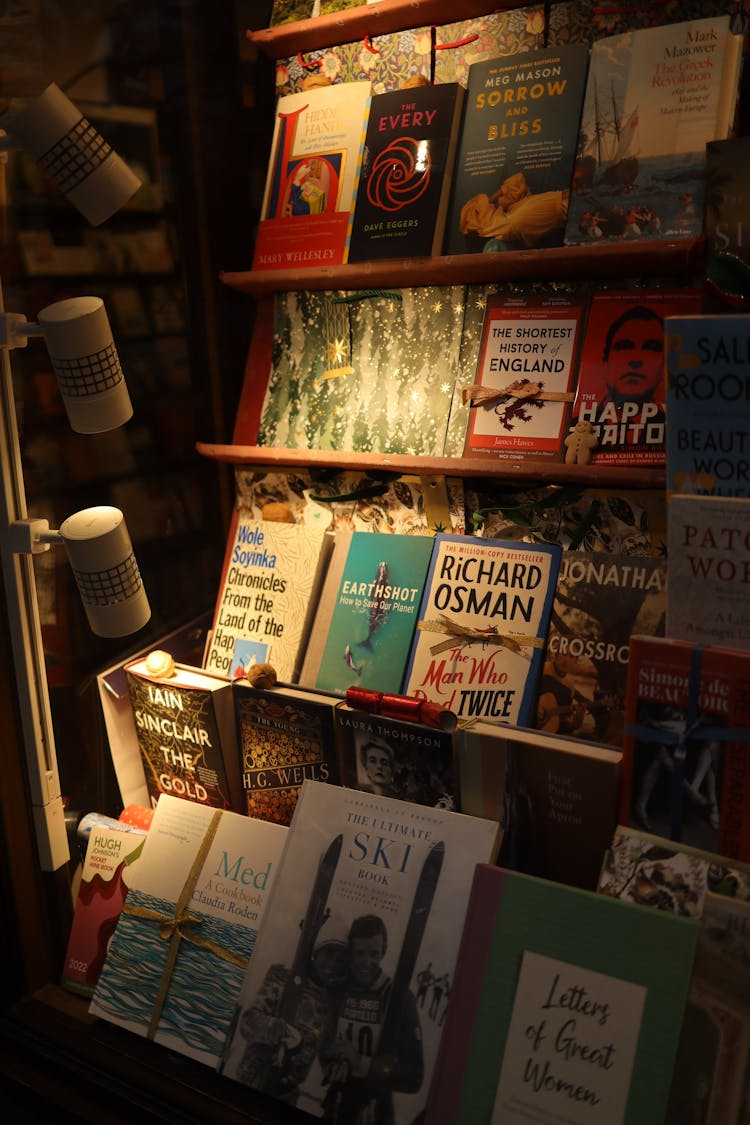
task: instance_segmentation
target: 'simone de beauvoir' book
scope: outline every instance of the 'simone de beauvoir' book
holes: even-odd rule
[[[370,82],[363,81],[330,85],[283,96],[277,102],[271,153],[253,261],[254,270],[294,269],[338,264],[346,261],[351,214],[355,199],[370,98]]]
[[[221,1064],[223,1074],[331,1122],[368,1121],[412,1125],[424,1108],[453,979],[454,966],[470,885],[468,876],[477,862],[494,862],[498,835],[497,822],[341,787],[306,781],[296,808],[279,878],[242,987],[234,1028]]]
[[[444,252],[453,254],[562,245],[588,61],[588,47],[580,43],[477,62],[469,68],[466,99],[455,165]]]
[[[596,40],[592,47],[565,238],[566,244],[663,238],[694,238],[702,233],[705,186],[706,143],[727,137],[733,120],[743,37],[730,34],[730,16],[724,15],[625,32]]]
[[[160,799],[137,865],[137,873],[121,913],[90,1008],[94,1014],[210,1066],[216,1066],[228,1034],[235,1004],[279,870],[282,852],[289,830],[283,826],[165,796]]]
[[[524,1125],[556,1121],[576,1125],[662,1125],[695,954],[698,927],[691,920],[489,865],[476,868],[454,983],[455,1001],[451,1003],[425,1119],[427,1125]]]
[[[463,102],[463,89],[457,82],[385,92],[372,97],[362,165],[354,210],[348,258],[352,262],[398,257],[432,256],[441,253],[453,165]]]
[[[460,719],[487,718],[525,726],[532,726],[539,677],[562,550],[559,546],[440,534],[436,538],[403,688],[405,694],[430,700],[454,712]]]
[[[559,460],[573,400],[584,301],[568,297],[535,298],[528,296],[495,295],[488,296],[476,375],[476,385],[463,391],[463,395],[471,404],[464,456],[496,456],[501,459]]]
[[[305,691],[281,684],[270,688],[257,688],[240,678],[232,681],[246,813],[252,816],[289,825],[303,781],[307,778],[332,783],[338,782],[338,769],[334,740],[333,713],[337,700],[312,691]]]
[[[697,290],[647,288],[638,290],[604,290],[593,294],[584,335],[576,396],[573,408],[571,440],[577,424],[588,424],[595,439],[589,459],[592,464],[663,466],[665,462],[665,381],[664,375],[665,317],[698,313],[701,308],[701,296]]]
[[[242,811],[242,793],[233,708],[231,683],[228,679],[185,665],[175,664],[164,676],[152,671],[148,656],[126,665],[126,675],[149,798],[154,806],[163,792],[207,806]]]
[[[666,445],[667,491],[749,497],[748,463],[750,419],[750,317],[736,314],[668,317],[665,321],[666,353],[666,406],[669,420]]]

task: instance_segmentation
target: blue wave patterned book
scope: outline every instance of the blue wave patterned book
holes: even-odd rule
[[[200,805],[162,794],[145,841],[137,878],[128,892],[90,1008],[91,1013],[213,1067],[223,1051],[237,998],[276,874],[288,829],[284,826]]]

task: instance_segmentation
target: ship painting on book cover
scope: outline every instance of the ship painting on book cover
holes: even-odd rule
[[[470,67],[444,247],[445,254],[459,254],[562,245],[588,59],[588,47],[581,43],[476,62]]]
[[[233,1027],[220,1068],[223,1074],[333,1123],[368,1121],[411,1125],[423,1112],[446,1011],[470,883],[467,875],[477,862],[494,862],[498,836],[497,822],[340,787],[305,781],[296,809],[276,888],[244,980]]]
[[[559,546],[440,534],[436,537],[404,683],[404,694],[430,700],[454,712],[460,720],[488,718],[525,726],[532,726],[539,677],[562,550]]]
[[[576,363],[583,312],[583,300],[570,297],[539,297],[500,295],[488,296],[485,314],[475,385],[464,389],[463,398],[471,404],[464,456],[496,456],[503,459],[559,460],[574,396],[573,390],[577,369]]]
[[[665,380],[664,376],[665,318],[676,315],[700,313],[702,297],[697,289],[646,289],[600,290],[592,296],[584,335],[571,429],[564,443],[567,450],[565,460],[574,463],[631,465],[656,467],[665,465]]]

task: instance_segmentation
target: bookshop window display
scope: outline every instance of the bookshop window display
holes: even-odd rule
[[[70,1108],[69,1075],[83,1076],[82,1103],[108,1092],[115,1121],[136,1101],[158,1119],[201,1119],[437,1122],[566,1120],[742,1122],[750,1058],[746,976],[750,866],[746,608],[741,601],[748,541],[743,399],[748,288],[740,222],[742,7],[707,3],[606,17],[588,2],[502,9],[467,0],[449,23],[439,0],[277,3],[237,15],[228,39],[242,60],[244,125],[268,152],[239,207],[254,230],[218,257],[200,160],[164,169],[153,141],[133,147],[128,112],[115,123],[148,182],[149,254],[165,246],[207,308],[207,336],[195,342],[192,317],[161,320],[118,264],[133,253],[152,284],[139,226],[56,247],[30,226],[17,245],[26,272],[106,252],[121,335],[144,352],[180,336],[189,361],[170,389],[183,391],[208,355],[208,401],[228,403],[226,434],[213,414],[153,455],[159,481],[183,444],[228,488],[225,526],[205,549],[210,578],[196,566],[177,619],[87,667],[109,784],[69,819],[83,869],[42,876],[25,857],[6,877],[14,900],[27,879],[37,891],[18,913],[16,956],[30,984],[2,1024],[18,1088],[31,1088],[36,1058],[52,1059],[43,1097]],[[186,73],[199,74],[201,14],[181,5],[180,49]],[[218,349],[222,313],[243,307],[253,336]],[[200,148],[210,117],[189,100],[190,139]],[[183,187],[206,254],[188,248]],[[2,816],[10,839],[24,834],[5,797]],[[683,88],[700,64],[701,110]],[[135,97],[136,71],[121,67],[122,98]],[[175,291],[181,278],[161,260],[158,278]],[[185,501],[201,533],[206,509]],[[45,915],[58,931],[40,938]]]

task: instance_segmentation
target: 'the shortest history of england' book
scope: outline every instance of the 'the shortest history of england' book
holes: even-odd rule
[[[120,916],[90,1008],[98,1016],[210,1066],[216,1066],[223,1049],[242,982],[279,870],[288,829],[282,826],[164,796],[159,801],[137,868],[137,873]]]

